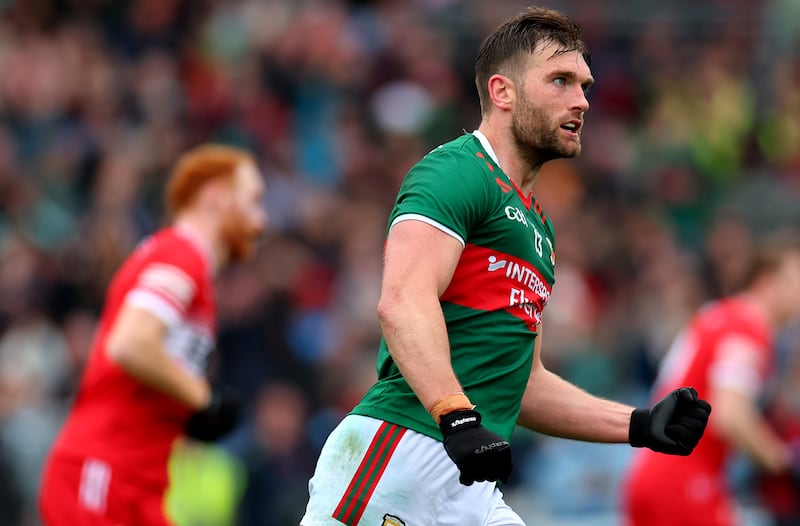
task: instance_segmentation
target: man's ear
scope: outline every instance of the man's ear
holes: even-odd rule
[[[202,202],[201,206],[209,210],[216,212],[224,210],[231,198],[231,182],[223,178],[218,178],[207,182],[205,186],[199,193],[198,200]]]
[[[491,76],[488,82],[488,93],[493,106],[499,109],[509,111],[516,96],[516,87],[514,83],[509,77],[500,74],[496,74]]]

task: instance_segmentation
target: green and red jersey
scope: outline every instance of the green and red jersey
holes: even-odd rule
[[[531,196],[524,196],[499,166],[486,138],[476,132],[464,135],[432,151],[411,169],[404,180],[389,219],[389,228],[403,220],[423,220],[462,242],[464,249],[449,285],[440,299],[448,334],[453,368],[466,393],[482,415],[484,426],[507,438],[511,436],[519,413],[521,401],[532,366],[534,341],[543,310],[554,284],[554,226]],[[383,339],[378,352],[377,363],[378,380],[351,412],[384,420],[441,440],[439,428],[400,373]]]

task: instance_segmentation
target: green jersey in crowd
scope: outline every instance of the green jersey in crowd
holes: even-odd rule
[[[499,166],[489,143],[478,131],[462,136],[435,149],[416,164],[405,177],[389,219],[389,228],[402,220],[422,220],[458,239],[465,246],[450,284],[440,298],[450,345],[452,366],[465,392],[481,414],[484,426],[507,439],[512,435],[519,412],[521,400],[531,371],[534,343],[543,310],[554,284],[554,227],[532,196],[524,196]],[[391,422],[441,440],[440,429],[400,373],[383,339],[377,357],[378,380],[351,412]]]

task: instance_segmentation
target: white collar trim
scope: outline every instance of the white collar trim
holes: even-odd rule
[[[478,130],[476,130],[471,133],[476,137],[477,137],[483,147],[489,155],[494,162],[502,169],[498,160],[497,156],[490,143],[487,137],[483,133]]]

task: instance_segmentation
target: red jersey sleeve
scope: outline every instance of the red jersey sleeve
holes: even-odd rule
[[[167,236],[149,241],[152,246],[142,247],[142,258],[137,276],[124,299],[124,303],[142,308],[155,315],[168,326],[173,326],[185,318],[193,302],[207,279],[207,268],[205,262],[195,247],[179,236]]]

